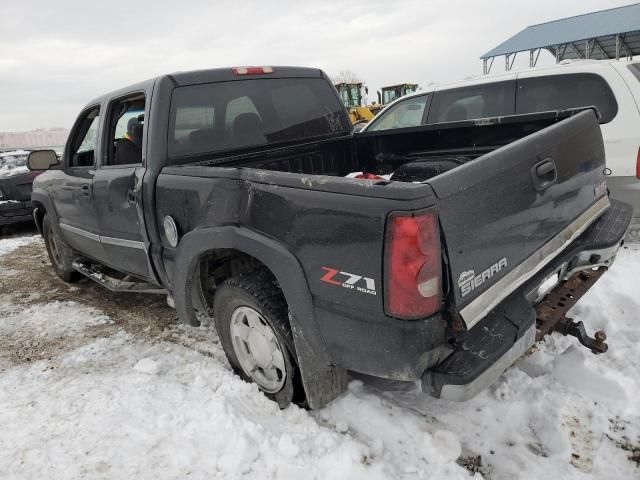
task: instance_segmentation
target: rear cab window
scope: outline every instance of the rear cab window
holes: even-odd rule
[[[171,159],[194,155],[320,138],[348,134],[351,128],[342,106],[329,83],[319,78],[283,78],[267,79],[261,78],[194,85],[179,87],[174,90],[171,102],[168,147],[168,154]]]
[[[606,123],[612,120],[618,112],[618,106],[614,94],[605,79],[594,73],[577,73],[575,74],[562,74],[523,78],[518,78],[517,83],[516,106],[516,113],[520,114],[594,106],[598,109],[601,115],[600,123]]]
[[[515,80],[506,81],[486,83],[445,90],[438,90],[434,94],[427,121],[430,124],[498,116],[514,114]]]

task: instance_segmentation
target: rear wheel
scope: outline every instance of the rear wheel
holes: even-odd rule
[[[82,276],[72,267],[72,262],[75,257],[75,253],[73,249],[66,244],[58,235],[53,228],[48,216],[46,214],[43,219],[42,230],[45,243],[49,258],[56,274],[64,281],[70,283],[78,281]]]
[[[214,319],[217,331],[226,355],[231,366],[244,380],[254,382],[270,398],[277,402],[281,408],[285,408],[293,401],[299,376],[292,336],[288,321],[288,311],[285,299],[277,284],[269,272],[260,272],[255,274],[244,275],[226,280],[217,290],[214,299]]]

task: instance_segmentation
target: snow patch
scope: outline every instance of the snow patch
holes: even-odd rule
[[[214,334],[191,327],[177,327],[166,337],[190,346],[133,336],[122,331],[104,338],[86,339],[87,344],[45,360],[0,368],[0,466],[8,478],[305,478],[366,479],[469,478],[473,475],[461,465],[474,469],[476,478],[636,478],[640,470],[627,449],[640,445],[639,374],[640,250],[623,249],[612,267],[570,313],[591,332],[602,327],[608,333],[609,352],[596,356],[576,344],[574,339],[555,334],[539,345],[536,351],[504,373],[495,385],[468,402],[457,403],[431,398],[419,391],[416,384],[353,376],[347,392],[321,411],[309,412],[294,406],[281,411],[253,385],[240,380],[229,367]],[[56,302],[24,309],[11,303],[0,303],[0,336],[18,339],[83,335],[90,326],[110,321],[101,311],[72,302]]]
[[[6,336],[11,335],[22,337],[38,338],[66,336],[80,332],[91,326],[101,325],[111,323],[110,317],[93,308],[84,306],[72,301],[57,301],[52,303],[34,305],[27,308],[9,303],[0,303],[0,335]]]
[[[0,239],[0,256],[7,255],[15,250],[20,247],[25,246],[37,241],[41,238],[38,234],[33,236],[18,237],[10,238]]]
[[[140,360],[135,364],[133,368],[137,371],[143,373],[151,375],[156,375],[160,373],[162,369],[161,367],[161,363],[157,361],[150,358],[145,358]]]

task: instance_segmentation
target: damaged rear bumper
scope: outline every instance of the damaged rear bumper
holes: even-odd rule
[[[553,326],[545,325],[546,332],[541,332],[540,312],[544,305],[541,301],[562,289],[564,284],[582,272],[609,268],[613,262],[632,217],[632,208],[627,204],[612,200],[610,208],[565,250],[528,281],[498,305],[459,340],[453,352],[439,364],[425,372],[422,378],[422,389],[433,396],[456,401],[468,400],[495,382],[506,369],[510,366],[534,344],[537,338],[553,330]],[[561,316],[586,292],[593,282],[572,296],[569,304],[562,302],[566,309]],[[556,277],[558,282],[549,290],[542,292],[541,288]]]

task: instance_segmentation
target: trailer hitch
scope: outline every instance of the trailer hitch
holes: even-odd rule
[[[536,336],[536,341],[541,341],[545,336],[555,331],[576,337],[581,344],[589,349],[595,354],[605,353],[609,346],[605,343],[606,335],[604,331],[597,331],[593,338],[588,335],[582,321],[575,322],[572,318],[566,317],[566,314],[600,277],[607,269],[602,267],[596,270],[587,270],[580,272],[564,282],[547,296],[541,303],[536,306],[536,325],[537,329]]]
[[[582,321],[575,322],[570,317],[564,317],[555,325],[555,330],[565,335],[575,336],[581,344],[591,350],[595,354],[606,353],[609,347],[605,341],[607,337],[605,332],[601,331],[596,331],[593,338],[588,335]]]

